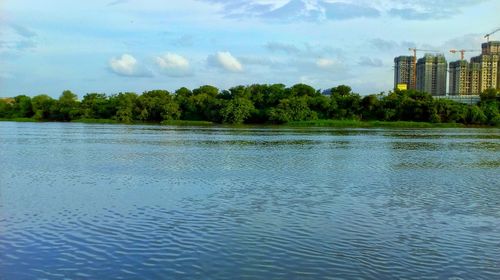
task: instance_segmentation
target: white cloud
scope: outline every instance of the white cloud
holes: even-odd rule
[[[209,65],[219,67],[224,69],[230,72],[242,72],[243,70],[243,66],[239,60],[234,57],[231,53],[227,52],[216,52],[218,53],[214,55],[210,55],[207,60],[209,64]]]
[[[109,63],[110,69],[115,73],[122,76],[129,76],[142,77],[151,76],[151,74],[147,69],[142,69],[135,58],[131,55],[127,54],[123,54],[120,58],[112,58]]]
[[[316,61],[316,66],[323,69],[327,69],[330,68],[336,64],[334,60],[325,58],[321,58],[317,60]]]
[[[167,75],[176,77],[185,76],[190,74],[190,64],[188,60],[182,56],[177,54],[171,53],[166,53],[165,55],[156,57],[155,60],[156,63],[163,73]]]

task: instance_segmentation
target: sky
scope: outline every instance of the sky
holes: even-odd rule
[[[112,94],[120,92],[138,92],[155,89],[174,91],[181,87],[195,88],[208,83],[224,90],[237,85],[261,83],[282,83],[289,86],[298,83],[306,83],[318,89],[327,89],[344,83],[363,95],[390,91],[393,86],[393,60],[395,56],[410,54],[408,47],[442,51],[449,61],[458,60],[459,54],[448,53],[450,49],[480,50],[485,34],[500,27],[500,1],[496,0],[236,0],[94,0],[77,1],[57,0],[0,0],[0,97],[45,94],[57,98],[63,90],[69,89],[81,96],[93,92]],[[500,40],[500,31],[490,38]],[[466,58],[480,53],[467,52]]]

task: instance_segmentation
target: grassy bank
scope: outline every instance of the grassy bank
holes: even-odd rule
[[[81,123],[98,124],[117,124],[121,123],[117,121],[112,119],[78,119],[76,120],[72,120],[71,122]]]
[[[275,126],[292,127],[321,127],[344,128],[375,128],[379,127],[398,128],[444,128],[467,127],[492,127],[490,126],[466,125],[458,123],[436,123],[422,122],[400,121],[370,121],[348,120],[312,120],[310,121],[302,121],[290,122],[285,124],[277,125]],[[131,123],[122,123],[116,120],[110,119],[77,119],[70,122],[94,124],[120,124],[143,125],[155,125],[178,126],[206,126],[217,125],[216,123],[205,121],[175,120],[165,121],[160,123],[148,122],[142,122],[138,121]],[[0,118],[0,121],[25,122],[44,122],[31,118]],[[228,125],[231,127],[241,127],[267,125],[265,124],[244,124],[240,125]]]
[[[4,121],[17,122],[39,122],[38,120],[31,118],[0,118],[0,121]]]
[[[312,121],[305,121],[291,122],[286,124],[286,126],[297,127],[333,127],[360,128],[384,127],[405,128],[435,128],[458,127],[467,127],[463,124],[451,123],[437,123],[419,122],[397,121],[369,121],[347,120],[314,120]]]
[[[214,125],[214,123],[213,122],[205,121],[199,121],[181,120],[173,120],[169,121],[163,121],[162,120],[161,125],[183,126],[207,126]]]
[[[206,121],[198,121],[180,120],[162,121],[161,123],[153,122],[149,122],[135,121],[131,123],[126,123],[120,122],[116,120],[110,119],[78,119],[71,122],[85,123],[104,124],[124,124],[151,125],[158,125],[185,126],[202,126],[213,125],[214,123]]]

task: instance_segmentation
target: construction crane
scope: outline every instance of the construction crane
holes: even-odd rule
[[[413,48],[408,48],[410,49],[408,50],[413,52],[413,67],[414,71],[413,76],[413,84],[416,88],[417,72],[417,68],[416,70],[417,62],[417,51],[431,52],[436,53],[440,53],[440,51],[432,50],[428,50]]]
[[[461,55],[461,60],[464,60],[464,53],[467,52],[472,52],[481,51],[479,50],[463,50],[465,49],[459,50],[453,49],[449,51],[454,54],[456,53],[460,53]]]
[[[497,29],[493,31],[488,34],[487,34],[483,37],[487,39],[487,42],[489,42],[489,40],[490,36],[499,31],[500,31],[500,28],[497,28]]]

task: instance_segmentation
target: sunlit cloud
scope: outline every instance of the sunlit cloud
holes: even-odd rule
[[[120,57],[116,58],[112,58],[109,62],[109,66],[112,72],[116,74],[121,76],[136,77],[148,77],[152,76],[151,72],[140,66],[136,58],[128,54],[124,54]]]
[[[190,64],[188,60],[182,56],[177,54],[171,53],[167,53],[163,55],[155,57],[155,61],[157,65],[163,73],[169,76],[177,77],[186,76],[191,74]]]
[[[243,70],[243,66],[240,61],[236,58],[229,52],[218,52],[214,55],[210,55],[207,60],[210,66],[218,67],[230,72],[242,72]]]

